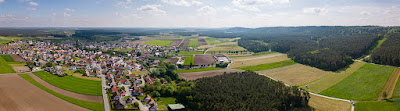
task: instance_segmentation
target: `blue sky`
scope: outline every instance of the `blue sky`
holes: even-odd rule
[[[0,0],[0,27],[207,27],[255,27],[278,26],[317,26],[321,25],[332,26],[369,25],[392,26],[400,26],[400,0]]]

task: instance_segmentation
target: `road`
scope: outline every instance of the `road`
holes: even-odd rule
[[[110,106],[109,101],[107,96],[107,92],[105,87],[107,86],[106,83],[105,77],[107,77],[105,75],[101,75],[102,77],[102,92],[103,96],[104,106],[105,111],[110,111]]]

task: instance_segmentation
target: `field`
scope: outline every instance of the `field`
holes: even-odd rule
[[[395,88],[391,97],[396,98],[400,98],[400,81],[398,80],[396,84]],[[399,67],[398,69],[397,67],[396,72],[399,73],[400,73],[399,71],[400,71]],[[390,97],[389,95],[388,97]]]
[[[131,73],[134,73],[132,74],[141,75],[145,75],[149,73],[146,71],[135,71]]]
[[[0,111],[28,111],[32,110],[55,111],[86,111],[89,110],[70,103],[54,96],[46,92],[25,80],[21,77],[17,75],[4,75],[0,77]]]
[[[26,66],[13,66],[13,68],[16,72],[20,73],[21,72],[29,72],[30,70],[30,68]]]
[[[398,68],[396,68],[392,73],[384,88],[380,94],[379,98],[378,96],[378,101],[389,98],[391,98],[396,86],[398,79],[400,75],[400,69]]]
[[[210,39],[205,39],[206,43],[210,45],[213,44],[221,43],[220,42],[218,39],[214,38],[208,38]]]
[[[378,97],[380,93],[384,87],[394,69],[395,68],[376,65],[368,64],[366,64],[352,74],[338,83],[327,89],[321,92],[320,94],[328,96],[346,99],[351,100],[364,101],[373,100],[377,100]]]
[[[177,53],[175,54],[203,54],[203,51],[181,51]]]
[[[173,45],[171,44],[175,42],[174,41],[162,40],[153,40],[144,44],[149,45],[156,45],[169,47],[171,45]]]
[[[189,65],[194,63],[194,57],[186,57],[185,60],[184,65]]]
[[[184,41],[177,47],[188,47],[190,43],[190,40],[188,39],[184,39]]]
[[[207,45],[207,41],[206,43],[205,39],[199,39],[198,41],[200,46],[203,45]]]
[[[216,53],[221,53],[219,52],[224,53],[226,53],[230,51],[239,51],[240,54],[240,51],[244,51],[247,50],[242,47],[238,46],[216,46],[218,47],[214,47],[208,50],[207,54]]]
[[[387,102],[385,101],[379,102],[373,101],[375,102],[360,102],[356,103],[355,111],[398,111],[400,110],[397,104],[396,104],[392,102]]]
[[[316,68],[300,64],[293,64],[295,65],[291,65],[268,70],[258,71],[260,73],[268,76],[281,81],[290,85],[302,85],[318,79],[325,76],[329,74],[331,72],[321,70]]]
[[[10,55],[13,59],[14,61],[19,62],[26,62],[26,60],[25,60],[21,57],[17,55]]]
[[[39,72],[34,72],[34,74],[42,79],[47,82],[55,86],[65,90],[77,93],[91,95],[96,95],[101,96],[101,81],[96,81],[78,78],[70,76],[60,77],[53,75],[46,73],[48,72],[41,71]]]
[[[11,73],[15,73],[14,68],[13,70],[12,66],[8,65],[6,61],[1,57],[0,58],[0,74]]]
[[[193,72],[207,71],[211,70],[215,70],[224,69],[222,68],[208,67],[210,68],[206,68],[194,69],[180,70],[175,71],[178,73]]]
[[[206,65],[211,64],[215,62],[215,60],[213,56],[214,55],[194,55],[194,65]]]
[[[20,76],[34,85],[47,92],[59,98],[76,105],[92,110],[97,111],[104,111],[104,104],[101,102],[92,102],[84,101],[72,98],[58,93],[54,91],[47,88],[36,81],[28,75],[26,74],[21,74]],[[43,94],[42,92],[41,94]]]
[[[193,72],[179,73],[179,76],[187,80],[194,80],[200,78],[206,77],[210,77],[218,75],[220,75],[224,74],[224,72],[228,73],[235,72],[244,72],[240,70],[230,69],[222,69],[220,70],[213,70],[209,71]]]
[[[237,68],[238,69],[245,70],[258,71],[270,69],[276,68],[284,66],[292,65],[293,64],[297,64],[294,61],[290,60],[286,60],[284,61],[278,62],[266,64],[263,64],[254,66],[250,66]]]
[[[308,89],[303,86],[302,87],[307,90],[313,92],[318,93],[336,84],[356,71],[364,65],[365,63],[358,62],[354,62],[350,67],[343,71],[337,72],[332,72],[332,73],[325,76],[320,79],[314,81],[307,84],[306,85],[310,88]]]
[[[15,62],[13,58],[9,55],[0,55],[6,62]]]
[[[350,111],[351,109],[351,104],[347,102],[343,101],[334,100],[321,97],[313,95],[310,95],[311,97],[308,104],[309,106],[314,108],[318,111]]]
[[[199,45],[198,39],[190,39],[189,47],[198,47]]]
[[[75,73],[71,75],[74,77],[84,79],[93,80],[97,81],[101,81],[101,79],[99,78],[94,77],[82,76],[83,75],[79,73]]]
[[[290,60],[290,58],[288,58],[286,54],[276,53],[272,53],[274,54],[269,54],[256,56],[252,56],[238,57],[231,58],[231,60],[234,62],[228,67],[233,68],[237,68],[242,67],[253,66],[263,64],[265,64],[277,62],[288,60]]]

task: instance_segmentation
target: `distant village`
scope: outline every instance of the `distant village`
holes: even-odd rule
[[[67,76],[69,72],[80,73],[84,76],[98,78],[105,77],[108,85],[102,87],[107,89],[110,101],[113,109],[130,109],[131,105],[133,105],[153,111],[158,110],[158,104],[149,94],[145,94],[144,90],[146,84],[158,84],[163,85],[169,83],[168,79],[155,77],[152,77],[148,74],[156,70],[160,63],[167,62],[175,65],[177,70],[194,69],[199,68],[216,67],[216,64],[229,63],[230,59],[224,55],[212,55],[202,54],[192,55],[194,59],[193,63],[185,64],[186,56],[180,56],[174,53],[181,51],[196,51],[201,50],[196,48],[187,48],[169,47],[122,43],[99,42],[66,41],[59,43],[54,43],[50,41],[24,40],[19,40],[6,44],[8,45],[1,46],[1,54],[14,54],[18,55],[27,61],[28,67],[33,71],[41,71],[43,70],[51,74],[59,76]],[[181,104],[172,104],[173,108],[181,109],[185,107]],[[112,51],[115,49],[122,49],[119,51]]]

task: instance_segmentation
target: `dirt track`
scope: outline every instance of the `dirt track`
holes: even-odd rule
[[[87,95],[75,93],[73,92],[67,91],[52,85],[41,79],[32,73],[28,73],[28,75],[29,75],[38,82],[44,86],[56,92],[66,96],[81,100],[93,102],[103,102],[102,97],[102,96]]]
[[[379,98],[378,96],[378,101],[380,101],[384,99],[383,95],[386,91],[387,97],[385,98],[391,98],[397,82],[400,74],[400,68],[396,68],[392,73],[384,88],[380,94]]]
[[[0,111],[87,111],[89,110],[81,107],[65,101],[57,97],[46,92],[27,81],[18,75],[6,75],[0,76]]]
[[[218,75],[220,75],[224,74],[224,72],[228,73],[233,72],[243,72],[242,70],[230,69],[223,69],[219,70],[213,70],[207,71],[197,72],[193,72],[179,73],[179,76],[182,77],[187,80],[194,80],[200,78],[206,77],[210,77]]]

